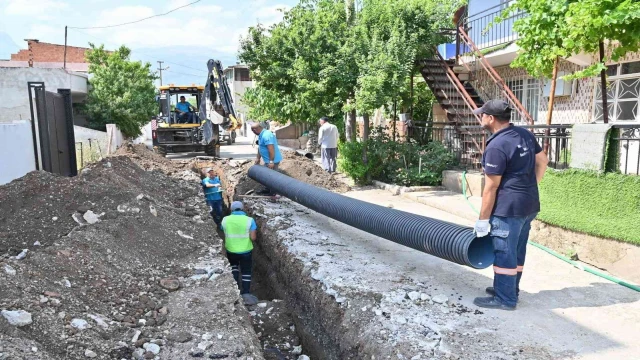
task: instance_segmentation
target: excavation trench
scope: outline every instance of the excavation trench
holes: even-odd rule
[[[222,181],[224,185],[233,186],[233,192],[229,194],[225,202],[238,199],[243,201],[248,215],[254,217],[258,225],[258,239],[255,243],[253,254],[253,271],[251,291],[260,301],[259,305],[249,307],[255,331],[261,342],[265,359],[298,359],[302,354],[314,359],[340,359],[357,358],[356,343],[357,336],[345,337],[342,327],[344,312],[334,297],[327,295],[319,282],[314,281],[302,262],[289,252],[278,232],[288,225],[280,223],[275,225],[270,222],[270,217],[265,215],[264,201],[260,199],[241,198],[235,194],[244,194],[247,187],[256,187],[255,183],[245,177],[234,179],[223,175]]]
[[[260,312],[260,308],[250,308],[254,317],[254,328],[262,341],[265,359],[297,359],[297,352],[288,350],[300,345],[302,353],[313,359],[340,359],[357,358],[357,346],[351,340],[356,338],[344,337],[343,321],[345,313],[336,299],[326,294],[319,282],[313,280],[301,261],[297,260],[288,250],[278,234],[279,226],[272,226],[266,218],[262,217],[259,204],[253,204],[250,214],[256,218],[259,231],[253,255],[253,274],[252,293],[262,301],[267,301],[266,310],[273,309],[271,318],[265,319],[264,311]],[[293,343],[286,344],[293,337]]]

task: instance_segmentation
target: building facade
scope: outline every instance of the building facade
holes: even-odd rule
[[[243,122],[242,135],[247,135],[247,124],[249,107],[242,101],[246,90],[255,86],[250,74],[249,68],[245,65],[238,64],[236,65],[227,67],[224,71],[224,75],[227,81],[227,83],[231,91],[234,104],[236,111]]]
[[[517,35],[513,30],[513,23],[527,14],[516,14],[500,23],[487,27],[512,2],[505,0],[469,0],[466,20],[459,24],[467,29],[468,35],[495,71],[505,82],[537,124],[545,124],[548,110],[550,83],[550,79],[534,78],[523,69],[513,68],[509,65],[515,58],[519,49],[515,43]],[[603,120],[600,77],[580,79],[565,82],[560,77],[583,69],[597,60],[594,54],[579,54],[559,61],[559,75],[552,118],[552,124],[569,124],[599,122]],[[609,121],[614,122],[625,122],[640,121],[640,52],[629,54],[618,62],[608,64],[609,102]],[[479,62],[478,57],[470,52],[467,46],[461,44],[460,49],[463,54],[458,61],[462,64],[470,67],[470,80],[483,99],[487,99],[499,97],[499,90]]]

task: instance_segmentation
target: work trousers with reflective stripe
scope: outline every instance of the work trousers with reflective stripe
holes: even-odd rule
[[[233,276],[239,287],[241,294],[245,294],[250,293],[250,289],[252,273],[252,251],[242,254],[238,254],[227,252],[227,257],[231,265],[232,271]]]
[[[495,256],[494,265],[494,284],[495,296],[499,301],[508,306],[516,306],[519,292],[519,287],[526,255],[526,247],[532,222],[538,214],[536,213],[526,217],[504,217],[492,216],[490,220],[491,224],[491,230],[490,234],[493,243]]]

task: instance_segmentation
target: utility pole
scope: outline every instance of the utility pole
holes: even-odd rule
[[[160,86],[164,85],[163,84],[162,79],[162,71],[164,70],[168,70],[169,68],[170,67],[164,68],[162,68],[162,63],[163,65],[164,61],[157,61],[159,65],[158,68],[159,74]]]
[[[64,44],[64,58],[63,69],[66,69],[66,64],[67,46],[67,26],[65,26]]]

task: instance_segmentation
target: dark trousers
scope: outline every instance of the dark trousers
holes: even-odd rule
[[[336,158],[337,160],[337,148],[321,148],[321,157],[323,168],[326,171],[332,173],[336,171],[337,165]]]
[[[206,200],[207,204],[210,208],[210,214],[213,218],[215,223],[220,226],[222,220],[223,212],[223,208],[222,206],[223,200]]]
[[[239,287],[241,294],[246,294],[250,293],[250,289],[252,273],[252,251],[244,254],[238,254],[227,252],[227,256],[228,260],[231,265],[232,271],[233,276]]]
[[[490,221],[492,226],[490,235],[493,243],[495,256],[494,265],[494,284],[495,296],[499,301],[508,306],[515,306],[518,299],[519,289],[519,285],[522,275],[526,254],[526,247],[532,222],[538,214],[536,213],[526,217],[504,217],[492,216]]]
[[[178,123],[193,123],[194,115],[193,113],[189,112],[183,112],[185,113],[178,114],[177,117]]]

